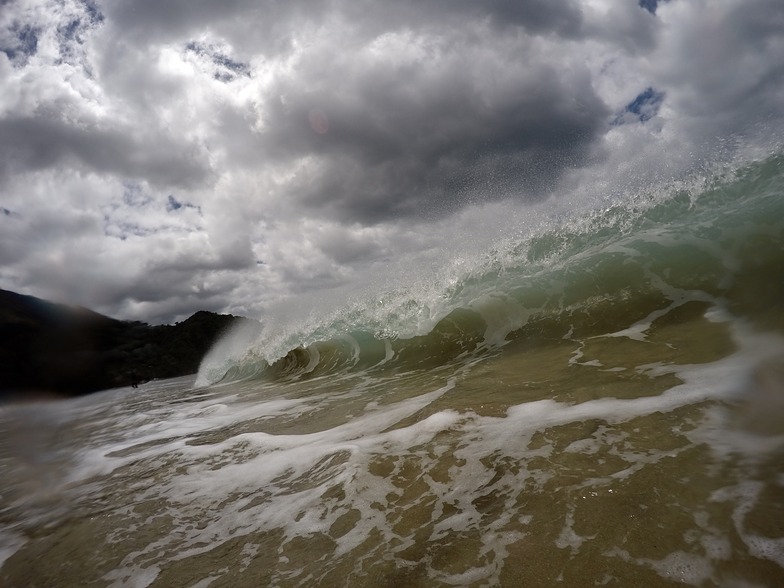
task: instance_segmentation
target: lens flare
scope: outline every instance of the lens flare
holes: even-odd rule
[[[329,131],[329,121],[325,112],[320,109],[311,109],[308,114],[308,119],[311,127],[316,134],[323,135]]]

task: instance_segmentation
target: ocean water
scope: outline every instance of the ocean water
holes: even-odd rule
[[[210,352],[197,375],[63,401],[3,406],[0,410],[0,586],[254,586],[779,586],[784,585],[784,157],[775,156],[737,168],[566,215],[555,215],[527,230],[497,239],[469,258],[450,259],[418,273],[390,276],[328,302],[291,305],[253,331],[231,333]]]

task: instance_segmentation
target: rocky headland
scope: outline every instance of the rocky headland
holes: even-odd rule
[[[84,308],[60,304],[0,289],[0,397],[24,398],[39,395],[79,395],[110,388],[140,384],[149,380],[195,374],[203,357],[219,337],[237,322],[251,319],[202,311],[177,324],[152,326],[145,323],[123,321],[104,316]]]

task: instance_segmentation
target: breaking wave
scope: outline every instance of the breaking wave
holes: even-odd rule
[[[417,370],[504,352],[509,344],[542,346],[566,338],[582,339],[603,334],[644,339],[653,321],[677,310],[686,314],[712,308],[763,326],[780,326],[784,296],[784,247],[784,156],[775,156],[729,173],[702,180],[698,186],[630,198],[624,202],[559,222],[522,237],[509,237],[470,262],[413,283],[347,296],[342,304],[329,308],[317,308],[282,321],[264,322],[256,332],[229,333],[204,359],[196,382],[201,385],[252,378],[306,378],[349,370]]]

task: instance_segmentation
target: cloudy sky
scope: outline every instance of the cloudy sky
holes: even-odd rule
[[[567,209],[756,149],[770,149],[784,132],[784,3],[780,0],[301,0],[0,0],[0,287],[88,307],[115,317],[159,323],[182,319],[200,308],[261,318],[273,302],[306,293],[333,293],[429,252],[484,246],[499,234],[555,208]]]

